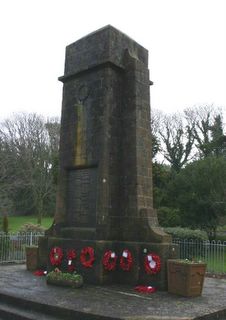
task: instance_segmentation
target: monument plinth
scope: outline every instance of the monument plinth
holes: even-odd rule
[[[166,285],[166,259],[173,257],[171,240],[169,235],[165,234],[159,226],[156,213],[153,207],[151,144],[150,121],[150,95],[149,88],[150,84],[148,66],[148,51],[130,38],[111,26],[107,26],[69,45],[66,49],[65,74],[58,79],[64,83],[61,125],[60,150],[60,168],[56,210],[54,226],[44,240],[39,252],[47,252],[54,246],[60,246],[65,250],[72,247],[79,253],[85,246],[93,247],[95,254],[95,262],[92,268],[84,268],[77,258],[76,269],[84,275],[85,281],[96,283],[116,282],[149,284],[154,282],[159,287],[163,289]],[[109,250],[115,253],[119,259],[126,248],[131,252],[133,259],[133,266],[129,272],[122,271],[117,264],[115,271],[110,272],[105,270],[102,262],[104,253]],[[154,252],[161,257],[161,271],[155,275],[146,274],[143,261],[147,252]],[[44,250],[44,243],[48,250]]]

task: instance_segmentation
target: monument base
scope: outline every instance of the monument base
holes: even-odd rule
[[[153,286],[161,290],[167,290],[167,259],[177,258],[177,246],[170,243],[166,243],[130,242],[115,241],[87,240],[80,240],[46,236],[41,238],[39,242],[39,263],[41,268],[47,265],[47,270],[49,271],[53,270],[57,267],[62,271],[67,271],[70,263],[72,263],[76,271],[84,277],[84,282],[98,285],[116,283],[120,284]],[[94,261],[92,265],[88,267],[84,266],[81,261],[81,250],[90,246],[94,251]],[[49,254],[52,249],[57,247],[61,248],[63,252],[63,257],[59,266],[53,265],[50,263]],[[106,252],[113,253],[113,257],[109,259],[109,264],[114,264],[115,260],[115,268],[112,270],[106,270],[103,264],[103,258]],[[131,258],[129,270],[123,270],[120,260],[127,262],[127,250],[131,254]],[[69,263],[68,261],[67,253],[69,249],[75,249],[76,257]],[[147,272],[145,265],[145,261],[154,267]],[[157,268],[155,257],[159,259],[160,263]],[[85,258],[89,260],[89,255]],[[153,262],[151,262],[153,256]]]

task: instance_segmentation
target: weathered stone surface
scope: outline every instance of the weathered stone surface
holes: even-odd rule
[[[196,320],[200,319],[213,320],[225,319],[226,315],[226,280],[213,279],[209,278],[205,278],[203,293],[201,297],[193,298],[186,298],[163,292],[158,291],[150,295],[137,293],[132,286],[119,285],[103,286],[85,285],[80,289],[75,289],[51,287],[46,284],[45,277],[38,277],[27,271],[24,265],[8,266],[1,266],[0,281],[0,316],[2,316],[2,307],[7,305],[11,312],[18,312],[24,310],[24,315],[21,319],[26,319],[29,312],[31,319],[48,319],[47,315],[52,316],[51,319],[124,319],[139,320],[143,319],[158,320],[162,319],[167,320]],[[14,317],[8,317],[8,319],[14,319]],[[42,313],[43,318],[38,313]]]
[[[151,146],[150,127],[150,104],[148,58],[148,51],[124,34],[111,26],[107,26],[85,37],[70,45],[66,49],[65,74],[60,79],[64,84],[60,154],[60,174],[55,221],[71,227],[87,227],[96,229],[95,238],[103,240],[147,241],[160,242],[170,240],[158,227],[157,216],[153,208]]]
[[[161,272],[155,278],[159,288],[166,289],[166,259],[172,257],[171,237],[164,233],[158,224],[157,215],[153,207],[152,171],[150,120],[150,100],[148,60],[148,51],[126,35],[111,26],[107,26],[73,43],[66,48],[65,74],[59,79],[64,83],[61,125],[60,156],[60,169],[55,220],[55,224],[49,234],[47,251],[56,244],[60,245],[65,249],[71,247],[79,251],[88,244],[95,248],[96,260],[93,270],[88,270],[90,277],[86,276],[86,270],[79,270],[84,274],[85,281],[97,283],[121,282],[134,283],[148,283],[152,277],[146,275],[143,266],[142,250],[144,246],[160,255],[162,262]],[[113,249],[122,252],[127,246],[130,248],[135,262],[129,276],[122,276],[119,270],[114,273],[104,273],[102,263],[102,257],[106,249]]]

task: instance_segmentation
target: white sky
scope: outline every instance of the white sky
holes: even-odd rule
[[[25,111],[34,112],[48,116],[60,116],[62,97],[62,84],[56,79],[64,73],[64,62],[65,46],[75,41],[89,33],[106,25],[111,24],[131,37],[149,50],[149,57],[150,79],[155,82],[151,89],[151,95],[152,107],[167,112],[182,110],[186,107],[202,104],[212,104],[226,108],[226,0],[220,0],[96,0],[0,0],[0,119],[7,117],[13,112]]]

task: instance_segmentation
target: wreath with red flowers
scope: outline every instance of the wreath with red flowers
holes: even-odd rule
[[[151,286],[145,286],[139,285],[141,286],[137,286],[133,289],[141,293],[152,293],[156,291],[156,288]]]
[[[124,249],[121,256],[120,261],[120,266],[122,270],[126,271],[130,271],[132,267],[133,263],[133,260],[131,252],[127,249]]]
[[[116,267],[117,256],[116,256],[115,252],[114,252],[110,250],[105,252],[103,257],[102,262],[103,265],[105,270],[110,271],[114,271]]]
[[[92,268],[93,264],[95,260],[94,249],[91,247],[86,247],[81,250],[80,259],[80,261],[83,266],[87,268]]]
[[[67,253],[68,266],[68,270],[69,272],[73,272],[75,269],[75,265],[74,267],[73,261],[76,257],[76,251],[73,249],[69,249]]]
[[[63,252],[61,248],[59,247],[55,247],[51,249],[50,254],[49,256],[51,265],[56,266],[57,266],[61,265],[63,257]]]
[[[145,272],[148,274],[156,274],[160,272],[161,268],[161,260],[159,256],[157,254],[150,252],[145,256],[144,263]]]

